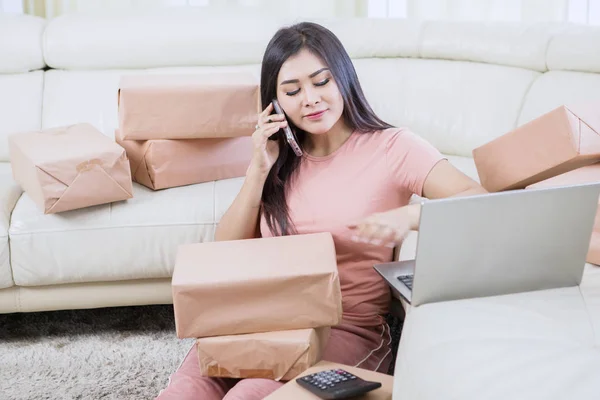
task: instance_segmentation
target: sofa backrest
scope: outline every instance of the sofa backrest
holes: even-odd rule
[[[448,155],[471,156],[472,149],[562,104],[581,101],[600,101],[600,52],[596,51],[600,38],[600,28],[560,24],[469,23],[432,21],[418,22],[394,19],[314,20],[328,27],[340,38],[353,60],[368,100],[382,118],[395,125],[409,127]],[[124,74],[193,72],[221,69],[259,71],[262,54],[269,40],[278,28],[296,22],[291,20],[205,15],[195,12],[168,12],[159,15],[99,16],[67,15],[51,20],[46,24],[23,17],[23,27],[8,28],[28,31],[18,36],[37,38],[39,44],[26,51],[43,56],[43,63],[37,57],[22,55],[20,65],[0,64],[0,160],[8,160],[5,136],[13,132],[88,121],[112,138],[117,124],[116,94],[119,78]],[[6,49],[9,44],[0,41],[0,61]],[[41,72],[44,62],[50,69]]]
[[[7,136],[15,132],[40,129],[41,121],[43,90],[43,69],[45,65],[42,49],[42,38],[46,21],[41,18],[30,16],[20,16],[8,14],[0,14],[0,160],[8,161],[8,151]]]

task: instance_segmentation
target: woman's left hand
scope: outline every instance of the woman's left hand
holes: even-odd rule
[[[420,206],[415,204],[380,213],[376,213],[368,217],[361,221],[347,225],[351,229],[356,233],[352,240],[359,242],[364,242],[382,246],[393,247],[401,243],[410,231],[416,229],[418,222]]]

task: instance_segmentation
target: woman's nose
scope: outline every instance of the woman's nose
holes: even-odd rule
[[[320,97],[317,91],[312,88],[305,88],[304,93],[304,105],[307,106],[313,106],[318,103],[320,102]]]

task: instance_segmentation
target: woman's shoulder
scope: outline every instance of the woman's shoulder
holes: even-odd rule
[[[391,127],[383,129],[367,132],[367,134],[375,138],[388,138],[392,136],[397,136],[401,135],[405,133],[412,133],[410,129],[406,127],[401,126],[399,127]]]
[[[391,156],[395,158],[403,158],[408,152],[415,153],[425,153],[438,155],[439,151],[424,138],[417,134],[409,128],[405,127],[393,127],[371,132],[366,134],[364,140],[371,142],[371,150],[375,147],[381,149],[387,156]]]
[[[362,135],[361,136],[366,140],[375,142],[387,148],[395,143],[395,142],[402,141],[405,139],[409,139],[414,135],[412,131],[408,128],[404,127],[392,127],[384,129],[368,132]]]

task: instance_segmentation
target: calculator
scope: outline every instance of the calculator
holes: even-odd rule
[[[380,382],[366,381],[342,369],[337,368],[314,373],[303,377],[297,378],[296,381],[299,385],[311,392],[321,399],[344,399],[359,396],[382,386]]]

